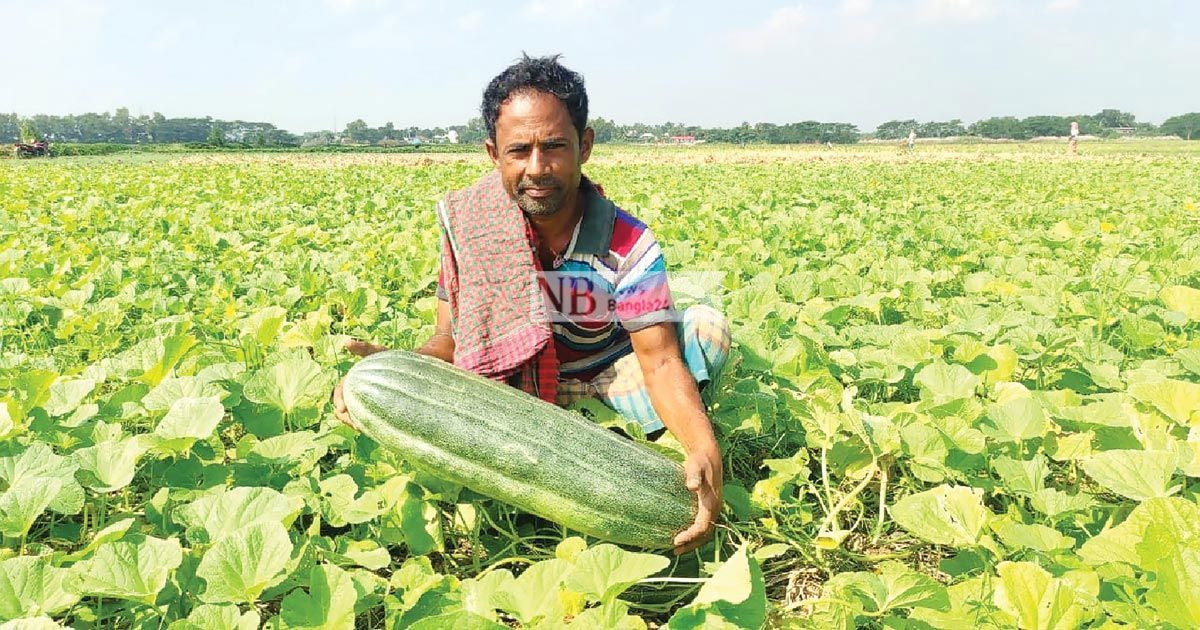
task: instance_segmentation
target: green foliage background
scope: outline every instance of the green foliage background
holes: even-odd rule
[[[1013,627],[1194,626],[1200,619],[1200,574],[1196,478],[1200,473],[1200,232],[1197,228],[1200,154],[1185,145],[1085,145],[1077,160],[1044,148],[947,149],[904,155],[891,148],[822,151],[601,149],[586,170],[621,205],[653,227],[673,271],[719,271],[718,286],[675,285],[679,301],[712,300],[734,321],[734,357],[711,411],[727,461],[726,523],[702,552],[673,560],[590,541],[417,472],[332,419],[328,391],[353,360],[340,349],[347,335],[412,348],[432,329],[438,238],[431,208],[443,191],[466,184],[489,168],[479,156],[283,155],[141,155],[3,163],[0,175],[0,620],[33,619],[82,627],[351,627],[524,626],[528,627],[757,626]]]

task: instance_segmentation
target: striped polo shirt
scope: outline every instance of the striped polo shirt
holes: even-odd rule
[[[656,323],[674,321],[675,317],[662,252],[650,229],[597,192],[589,181],[583,178],[580,185],[585,205],[583,214],[560,267],[546,270],[551,282],[558,287],[547,290],[560,378],[588,381],[614,362],[632,351],[629,334]],[[443,300],[449,300],[439,273],[437,296]]]

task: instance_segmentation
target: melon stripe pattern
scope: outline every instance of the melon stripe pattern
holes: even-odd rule
[[[402,455],[414,467],[578,531],[604,540],[649,548],[669,548],[675,535],[695,521],[696,497],[686,488],[681,464],[597,425],[581,415],[558,408],[501,383],[485,379],[444,362],[407,351],[394,350],[365,357],[348,372],[343,390],[348,412],[370,438]]]

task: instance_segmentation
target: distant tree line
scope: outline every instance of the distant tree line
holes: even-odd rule
[[[57,143],[188,144],[288,147],[293,146],[362,145],[389,146],[453,142],[478,145],[487,138],[482,118],[472,118],[464,125],[428,128],[395,126],[392,122],[373,128],[360,118],[349,122],[343,130],[310,132],[296,135],[266,122],[228,121],[211,118],[168,118],[157,112],[149,115],[131,116],[126,107],[111,113],[89,113],[65,116],[0,114],[0,143],[43,137]],[[701,142],[751,144],[853,143],[865,138],[893,140],[905,139],[911,129],[921,138],[941,138],[959,136],[1021,140],[1046,136],[1068,136],[1071,121],[1079,122],[1081,134],[1108,136],[1119,135],[1175,135],[1187,139],[1200,139],[1200,112],[1170,117],[1160,126],[1137,121],[1133,114],[1108,108],[1095,115],[1066,116],[992,117],[966,125],[960,120],[919,122],[915,120],[894,120],[881,124],[873,133],[862,133],[854,124],[808,121],[784,124],[746,123],[730,128],[708,128],[672,122],[660,124],[619,124],[601,117],[591,119],[598,143]]]
[[[965,126],[959,119],[943,122],[918,122],[914,120],[896,120],[881,124],[872,135],[877,139],[896,140],[906,138],[911,128],[921,137],[977,136],[983,138],[1025,140],[1036,137],[1069,137],[1071,121],[1079,122],[1080,134],[1110,137],[1120,135],[1150,136],[1157,135],[1175,135],[1185,139],[1200,138],[1200,113],[1192,113],[1171,117],[1159,126],[1145,122],[1138,122],[1133,114],[1113,109],[1106,109],[1094,115],[1059,116],[1041,115],[1018,118],[1012,116],[987,118]]]
[[[16,114],[0,114],[0,142],[14,142],[22,137],[22,130],[58,142],[81,143],[153,144],[170,143],[203,143],[216,138],[212,131],[217,130],[222,142],[279,146],[296,143],[296,136],[265,122],[227,121],[216,120],[211,117],[199,118],[168,118],[157,112],[150,115],[131,116],[127,108],[119,108],[113,113],[89,113],[63,116],[43,115],[21,117]]]

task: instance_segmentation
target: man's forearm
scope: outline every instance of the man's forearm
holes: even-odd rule
[[[433,336],[424,344],[414,352],[432,357],[437,358],[449,363],[453,363],[455,344],[451,334],[443,332],[435,332]]]
[[[683,361],[678,358],[668,358],[658,365],[649,367],[644,374],[646,385],[652,404],[666,428],[678,439],[688,453],[693,453],[699,450],[716,449],[717,445],[710,420],[707,416],[695,382]]]

